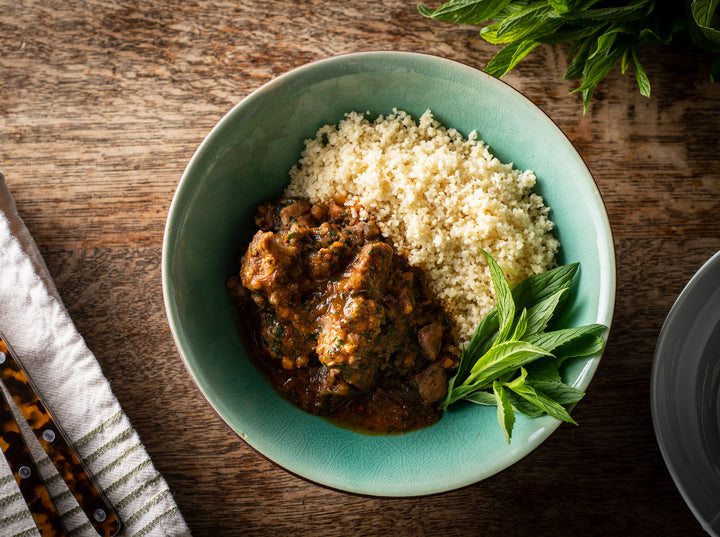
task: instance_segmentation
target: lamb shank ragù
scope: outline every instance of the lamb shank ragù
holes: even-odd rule
[[[260,206],[254,220],[259,229],[241,259],[239,275],[228,279],[228,289],[241,308],[243,318],[247,320],[257,364],[280,394],[308,413],[324,416],[338,423],[367,432],[398,433],[429,426],[441,417],[434,404],[446,396],[449,373],[458,367],[457,359],[448,349],[454,342],[454,331],[448,316],[429,290],[421,270],[411,266],[384,239],[374,221],[360,218],[360,207],[347,205],[340,199],[314,205],[303,199],[288,198]]]

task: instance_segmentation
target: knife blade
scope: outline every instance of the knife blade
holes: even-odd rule
[[[17,407],[70,490],[97,533],[105,537],[113,537],[119,533],[122,523],[119,516],[99,487],[86,466],[41,397],[27,372],[5,337],[0,332],[0,379]]]

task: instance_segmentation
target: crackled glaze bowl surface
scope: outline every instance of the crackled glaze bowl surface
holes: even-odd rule
[[[559,425],[554,418],[518,419],[510,446],[497,425],[495,408],[461,404],[447,412],[438,423],[426,429],[398,436],[368,436],[340,428],[297,409],[279,397],[248,359],[248,350],[239,334],[237,312],[227,296],[223,282],[236,270],[234,256],[243,250],[252,235],[252,216],[257,205],[280,195],[288,180],[288,170],[298,159],[304,143],[323,124],[339,122],[347,111],[387,114],[397,107],[418,118],[428,108],[444,124],[467,134],[475,129],[497,157],[522,169],[532,169],[538,177],[537,191],[546,199],[562,245],[561,262],[581,262],[576,298],[564,319],[570,326],[596,322],[610,326],[615,296],[615,263],[612,237],[602,199],[586,165],[560,129],[532,103],[508,85],[470,67],[437,57],[401,52],[373,52],[344,55],[312,63],[282,75],[248,96],[219,121],[194,154],[180,181],[168,217],[163,248],[162,279],[168,319],[182,359],[200,391],[223,421],[255,450],[292,473],[325,486],[356,493],[385,496],[411,496],[443,492],[477,482],[515,463],[544,441]],[[595,356],[569,363],[565,374],[576,387],[587,388],[601,356]]]

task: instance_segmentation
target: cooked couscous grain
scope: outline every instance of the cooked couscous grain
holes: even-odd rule
[[[291,181],[284,195],[308,197],[312,202],[322,202],[339,194],[356,201],[375,219],[382,232],[413,265],[423,268],[428,275],[431,287],[456,322],[460,342],[467,342],[479,322],[495,303],[490,274],[480,249],[489,252],[504,270],[512,286],[530,275],[546,271],[554,265],[559,243],[552,235],[553,224],[541,197],[531,191],[537,181],[533,171],[519,171],[493,157],[474,131],[466,138],[455,129],[445,127],[433,118],[431,111],[424,112],[417,123],[405,112],[396,110],[371,122],[364,114],[351,112],[337,125],[326,125],[319,129],[314,138],[305,141],[305,148],[298,163],[290,172]]]

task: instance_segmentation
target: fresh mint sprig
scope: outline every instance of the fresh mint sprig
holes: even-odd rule
[[[501,268],[489,253],[482,251],[489,266],[497,304],[481,321],[467,346],[463,350],[457,374],[449,380],[447,397],[439,404],[443,411],[456,401],[465,400],[482,405],[496,405],[498,421],[506,438],[510,442],[517,412],[533,417],[547,414],[566,422],[576,424],[567,409],[584,396],[584,392],[565,383],[561,378],[560,365],[568,358],[590,356],[600,352],[605,344],[601,334],[608,328],[600,324],[592,324],[579,327],[548,330],[557,318],[560,306],[566,302],[579,264],[565,265],[525,279],[512,290]]]
[[[481,25],[480,36],[490,43],[504,46],[487,64],[485,71],[499,78],[515,67],[524,57],[541,44],[570,43],[570,61],[563,78],[570,80],[580,80],[579,86],[570,93],[580,92],[586,112],[597,84],[619,64],[623,75],[632,67],[641,95],[650,97],[651,86],[645,70],[638,59],[637,48],[644,45],[667,45],[674,39],[688,34],[698,48],[720,54],[720,19],[719,0],[691,0],[671,2],[662,2],[658,0],[628,0],[624,2],[601,0],[450,0],[434,10],[418,5],[420,13],[429,18],[458,24]],[[720,55],[711,67],[710,76],[712,80],[720,80]]]

